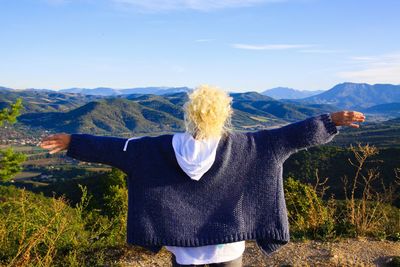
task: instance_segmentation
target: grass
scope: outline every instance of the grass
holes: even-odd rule
[[[104,265],[105,254],[108,249],[124,244],[124,227],[118,230],[118,222],[120,218],[113,219],[102,216],[95,212],[86,209],[89,198],[86,189],[82,188],[82,201],[72,208],[64,198],[49,198],[10,186],[0,186],[0,266],[99,266]]]

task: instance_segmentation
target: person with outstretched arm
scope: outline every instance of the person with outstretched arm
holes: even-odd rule
[[[271,254],[289,241],[289,228],[283,188],[282,169],[283,163],[291,154],[308,147],[325,144],[333,139],[338,132],[337,126],[359,127],[358,123],[365,122],[365,117],[362,113],[354,111],[341,111],[312,117],[280,128],[250,132],[234,132],[228,128],[232,112],[231,104],[232,99],[226,92],[210,86],[201,86],[189,94],[189,101],[184,105],[186,132],[152,137],[129,138],[103,137],[84,134],[56,134],[44,138],[40,146],[54,154],[67,149],[67,155],[79,160],[106,164],[120,169],[126,173],[128,178],[128,205],[127,240],[129,244],[142,246],[156,253],[164,246],[173,253],[172,266],[242,266],[242,257],[245,247],[245,240],[255,240],[262,252],[267,255]]]

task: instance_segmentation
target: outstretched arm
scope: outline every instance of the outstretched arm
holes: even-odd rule
[[[43,148],[49,150],[49,154],[53,154],[67,149],[67,155],[76,159],[88,162],[103,163],[120,169],[125,172],[129,172],[132,165],[132,161],[131,159],[132,153],[124,152],[124,146],[127,139],[111,137],[106,137],[83,134],[54,134],[56,135],[51,135],[43,139],[40,145]]]
[[[337,133],[337,126],[349,126],[355,128],[360,127],[356,123],[365,121],[365,117],[362,113],[354,111],[342,111],[329,114],[325,114],[318,116],[309,118],[305,120],[287,125],[278,129],[269,130],[270,133],[271,143],[275,148],[276,153],[281,157],[285,159],[293,153],[297,152],[299,150],[313,146],[324,144],[330,142]]]

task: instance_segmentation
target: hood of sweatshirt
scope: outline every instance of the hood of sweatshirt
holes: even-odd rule
[[[216,152],[220,138],[215,138],[203,140],[197,140],[193,138],[191,134],[185,133],[176,133],[172,139],[172,143],[177,161],[179,165],[186,174],[192,179],[197,181],[210,169],[213,164],[215,160]]]

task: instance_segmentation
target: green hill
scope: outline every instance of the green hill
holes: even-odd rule
[[[311,116],[331,111],[333,108],[328,105],[312,105],[294,104],[286,102],[278,101],[270,97],[262,95],[258,93],[254,92],[248,93],[240,93],[230,94],[233,98],[233,107],[238,110],[259,116],[263,116],[270,119],[278,120],[288,122],[292,122],[301,120]]]
[[[115,99],[108,99],[89,103],[83,106],[65,113],[58,112],[25,114],[19,117],[20,123],[34,127],[43,127],[47,129],[56,131],[90,133],[102,134],[125,133],[143,133],[169,131],[175,131],[182,128],[182,121],[164,111],[156,110],[126,99],[117,98]]]
[[[89,96],[76,94],[72,94],[60,93],[55,91],[45,90],[11,90],[3,88],[0,88],[0,109],[7,107],[11,103],[15,102],[16,98],[21,98],[23,102],[23,108],[22,113],[52,112],[65,112],[70,110],[81,106],[89,102],[101,98],[98,96]]]
[[[41,111],[23,114],[19,119],[20,123],[32,127],[39,127],[43,129],[54,131],[91,133],[107,135],[117,134],[148,133],[174,132],[183,130],[183,106],[188,96],[184,93],[177,93],[165,96],[136,94],[123,97],[111,98],[93,101],[74,109],[64,112],[45,112]],[[267,127],[274,127],[303,119],[307,117],[325,112],[324,108],[306,106],[280,102],[256,92],[232,94],[234,113],[232,120],[233,127],[240,130],[254,130]]]

